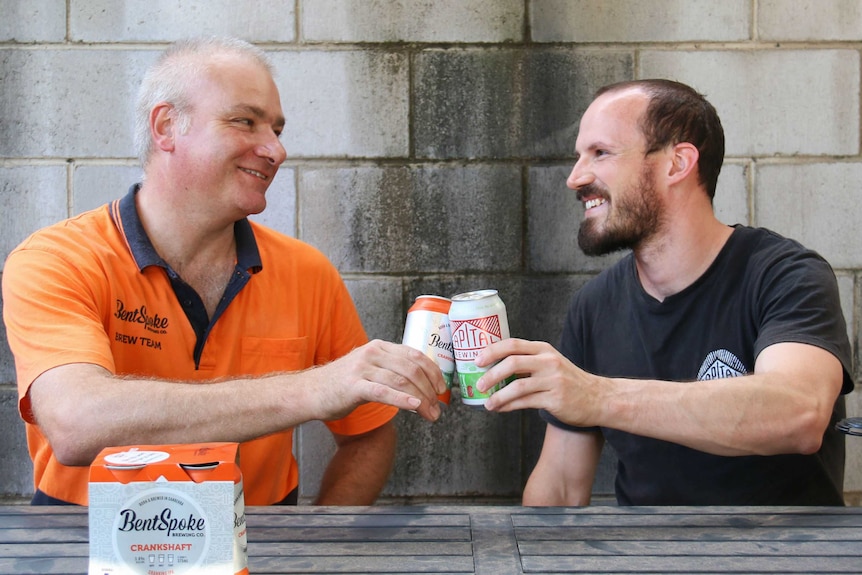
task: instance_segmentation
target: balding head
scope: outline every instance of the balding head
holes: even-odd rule
[[[635,94],[642,94],[648,99],[638,124],[646,142],[646,152],[652,152],[684,142],[692,144],[699,150],[698,178],[711,200],[714,196],[718,178],[723,162],[725,150],[724,132],[716,110],[702,95],[687,85],[670,80],[650,79],[623,82],[602,87],[596,94],[595,102],[612,101],[619,97]]]

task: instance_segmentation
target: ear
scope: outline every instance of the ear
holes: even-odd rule
[[[675,145],[672,150],[670,167],[667,175],[671,183],[676,183],[681,181],[693,174],[696,175],[697,165],[699,157],[699,150],[691,143],[684,142]]]
[[[173,105],[163,102],[158,104],[151,110],[149,120],[151,135],[155,148],[168,152],[172,152],[175,147],[175,137],[177,130]]]

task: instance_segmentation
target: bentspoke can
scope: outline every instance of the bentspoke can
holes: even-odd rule
[[[489,369],[477,367],[474,361],[479,352],[488,345],[509,337],[509,330],[506,309],[496,290],[486,289],[459,294],[452,297],[449,315],[452,332],[452,340],[457,374],[459,379],[462,402],[468,405],[481,406],[492,393],[500,389],[507,382],[499,382],[484,393],[475,388],[476,381]]]
[[[438,394],[438,400],[449,405],[455,369],[449,317],[448,316],[451,300],[440,296],[428,295],[419,295],[408,311],[402,343],[423,352],[430,358],[435,361],[440,368],[447,387],[446,393]]]

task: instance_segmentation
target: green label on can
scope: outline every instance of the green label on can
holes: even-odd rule
[[[476,382],[484,375],[484,371],[460,373],[458,375],[460,386],[462,402],[466,404],[480,405],[484,404],[485,400],[502,387],[499,383],[493,386],[486,392],[479,391],[476,387]]]

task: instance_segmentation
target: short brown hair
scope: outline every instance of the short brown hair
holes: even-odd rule
[[[718,178],[725,154],[725,142],[723,129],[717,112],[704,96],[689,86],[675,81],[663,79],[647,79],[621,82],[605,86],[597,91],[594,96],[631,89],[640,90],[649,97],[649,103],[640,123],[641,129],[647,143],[647,152],[653,152],[683,142],[693,144],[699,151],[698,171],[699,181],[705,188],[711,202],[714,197]]]

